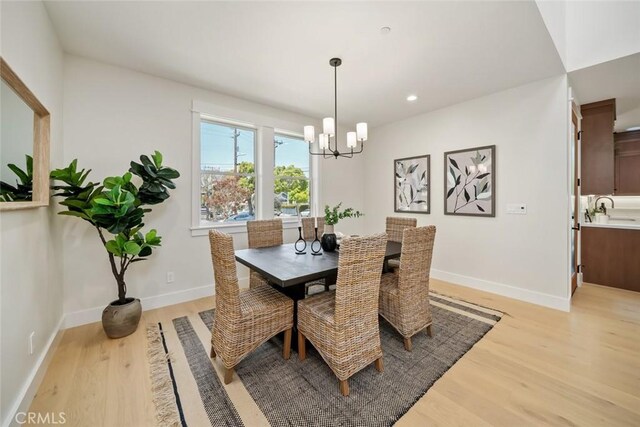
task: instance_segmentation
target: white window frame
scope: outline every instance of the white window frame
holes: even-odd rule
[[[314,181],[316,181],[315,169],[314,165],[313,156],[309,153],[309,200],[310,210],[314,206],[315,198],[315,193],[318,191],[314,191]],[[299,138],[304,141],[304,135],[300,133],[285,130],[281,129],[274,129],[274,143],[275,141],[275,136],[280,135],[288,137]],[[283,224],[295,224],[297,225],[298,219],[294,217],[283,218]],[[274,148],[274,158],[272,172],[272,174],[275,169],[275,145]],[[287,228],[296,228],[294,226]],[[274,180],[275,182],[275,175]],[[272,208],[273,211],[273,205]]]
[[[254,176],[255,188],[255,201],[256,205],[253,210],[257,213],[257,207],[259,204],[258,179],[258,175],[256,167],[257,161],[258,130],[255,126],[238,122],[201,115],[200,120],[200,130],[203,122],[224,126],[231,128],[254,132],[253,147]],[[200,225],[200,215],[199,213],[198,222],[198,226],[204,228],[226,228],[233,229],[233,226],[241,225],[242,226],[246,226],[246,221],[239,221],[236,223],[221,223],[214,226],[204,226]],[[217,175],[239,176],[235,173],[224,173],[222,172]],[[198,168],[199,169],[200,181],[202,173],[200,164]],[[201,153],[201,142],[200,140],[199,149]],[[201,186],[201,180],[198,185]]]
[[[261,195],[272,193],[274,188],[274,138],[275,134],[298,137],[304,137],[299,133],[288,129],[302,129],[308,122],[283,119],[273,114],[267,114],[222,106],[203,101],[193,100],[191,109],[192,119],[192,164],[191,231],[192,236],[206,236],[211,229],[217,229],[230,234],[241,234],[246,233],[246,223],[230,224],[224,223],[206,226],[200,225],[200,166],[200,143],[200,127],[202,119],[223,124],[256,130],[256,137],[254,155],[256,190],[256,219],[268,219],[273,218],[273,199]],[[319,175],[320,171],[317,156],[311,156],[310,165],[310,203],[313,203],[313,212],[319,212],[318,207],[321,191]],[[283,228],[288,229],[293,229],[297,227],[297,221],[294,217],[283,221]],[[271,110],[274,114],[278,111],[265,107],[260,109]],[[319,122],[311,123],[319,127]]]

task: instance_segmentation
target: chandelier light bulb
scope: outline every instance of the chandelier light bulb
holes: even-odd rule
[[[368,128],[367,123],[361,122],[363,123],[357,123],[356,128],[357,139],[361,141],[366,141],[368,137]]]
[[[348,132],[347,135],[347,147],[350,148],[355,148],[357,144],[356,133],[357,132]]]
[[[315,140],[315,130],[314,126],[304,126],[304,137],[305,141],[309,143],[313,143]]]
[[[334,136],[335,134],[335,125],[334,118],[330,117],[328,117],[323,119],[323,133],[329,136]]]

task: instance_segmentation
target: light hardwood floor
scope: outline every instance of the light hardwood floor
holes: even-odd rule
[[[403,426],[430,425],[484,426],[563,425],[640,426],[640,294],[593,285],[584,285],[576,291],[569,314],[454,285],[432,279],[432,290],[506,312],[504,318],[439,380],[396,425]],[[153,404],[151,400],[144,326],[131,336],[118,340],[109,340],[103,334],[100,323],[66,330],[31,407],[32,411],[65,411],[68,425],[89,426],[138,426],[155,425]],[[177,317],[196,313],[213,305],[212,297],[145,312],[141,326],[148,322],[168,322]],[[438,334],[437,323],[432,333]]]

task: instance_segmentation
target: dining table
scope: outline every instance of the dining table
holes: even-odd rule
[[[310,249],[309,241],[304,254],[297,254],[293,244],[286,244],[275,246],[259,248],[240,249],[235,251],[236,261],[252,270],[261,274],[269,283],[273,287],[294,301],[294,332],[297,330],[297,301],[306,298],[305,284],[320,279],[324,279],[327,285],[335,284],[337,279],[339,254],[340,250],[329,252],[322,252],[318,255],[314,255]],[[398,242],[387,241],[384,261],[380,268],[383,272],[388,270],[387,260],[400,257],[402,244]],[[293,336],[292,347],[297,350],[297,332]]]

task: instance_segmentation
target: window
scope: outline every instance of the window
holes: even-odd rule
[[[297,216],[299,212],[303,216],[309,216],[310,208],[310,156],[308,150],[308,144],[301,138],[279,134],[275,134],[274,139],[274,216],[284,218]]]
[[[256,203],[255,193],[256,183],[254,152],[255,150],[256,130],[216,122],[201,120],[200,128],[200,226],[209,226],[221,223],[236,223],[254,219]]]

